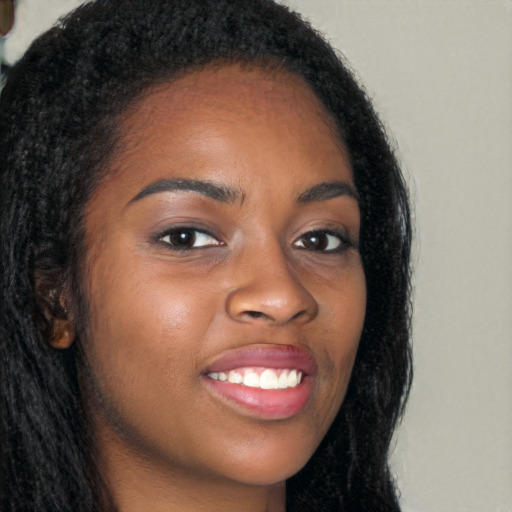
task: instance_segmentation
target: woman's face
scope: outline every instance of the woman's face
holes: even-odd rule
[[[93,195],[86,212],[87,259],[86,287],[90,309],[90,325],[84,348],[89,371],[82,374],[82,384],[103,461],[112,473],[123,464],[131,471],[143,470],[180,478],[203,478],[254,485],[274,485],[296,473],[312,455],[335,417],[346,392],[364,320],[366,297],[365,280],[358,248],[360,216],[349,159],[326,112],[309,88],[291,74],[233,67],[200,71],[152,90],[127,113],[122,124],[121,146],[109,174]]]

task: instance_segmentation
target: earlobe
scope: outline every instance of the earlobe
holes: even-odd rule
[[[75,330],[71,318],[69,304],[69,296],[66,292],[65,284],[60,283],[59,287],[54,285],[57,280],[54,276],[41,272],[36,275],[36,285],[38,316],[41,330],[46,341],[53,347],[59,349],[65,349],[71,346],[75,338]]]
[[[49,342],[54,348],[63,349],[69,348],[73,343],[75,336],[75,330],[69,314],[68,300],[67,295],[61,291],[58,294],[56,290],[52,290],[50,294],[53,304],[51,311],[51,318],[52,330],[50,334]]]
[[[70,320],[66,319],[54,319],[53,324],[53,331],[49,340],[49,343],[55,348],[62,349],[69,348],[72,344],[74,340],[75,335],[74,328]]]

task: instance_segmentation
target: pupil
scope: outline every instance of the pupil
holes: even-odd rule
[[[171,245],[178,247],[188,247],[192,246],[195,240],[195,236],[193,231],[187,230],[179,230],[181,231],[176,231],[170,234],[170,239]]]
[[[304,241],[304,245],[307,249],[316,250],[324,250],[327,246],[327,236],[323,233],[311,233]]]

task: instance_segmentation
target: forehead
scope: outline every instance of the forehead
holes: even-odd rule
[[[195,122],[198,132],[214,124],[229,126],[236,122],[250,124],[255,136],[257,132],[254,120],[258,118],[268,131],[270,124],[289,123],[293,120],[295,129],[300,125],[305,127],[315,125],[316,132],[321,125],[321,135],[329,138],[346,152],[333,119],[311,88],[301,77],[284,70],[236,64],[222,67],[211,67],[192,73],[172,82],[153,86],[126,112],[121,121],[121,132],[122,140],[120,156],[137,148],[142,141],[154,141],[159,137],[168,139],[171,134],[181,135],[184,126],[191,130],[191,124]]]
[[[305,189],[321,181],[342,180],[352,184],[352,173],[349,156],[338,134],[334,121],[318,98],[303,80],[290,72],[237,65],[230,65],[193,72],[174,81],[153,86],[137,101],[128,108],[121,120],[118,150],[112,157],[110,172],[96,190],[95,195],[102,194],[108,189],[127,202],[136,189],[140,189],[157,180],[170,178],[219,180],[233,188],[250,191],[255,189],[256,183],[266,183],[268,188],[275,186],[298,195]]]
[[[307,103],[321,117],[327,122],[333,123],[322,103],[313,92],[310,87],[301,77],[284,69],[269,66],[265,67],[241,63],[226,65],[211,65],[198,71],[192,71],[172,82],[155,85],[149,89],[135,105],[135,114],[140,113],[140,109],[150,109],[156,100],[166,100],[168,107],[172,107],[176,113],[185,111],[194,103],[206,103],[228,109],[230,104],[244,103],[251,110],[246,114],[261,113],[270,107],[280,110],[292,107],[296,108]],[[125,123],[129,124],[130,114],[125,117]],[[239,111],[234,105],[233,110]]]

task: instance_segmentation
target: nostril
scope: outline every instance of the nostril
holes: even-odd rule
[[[303,316],[303,315],[307,315],[307,312],[304,310],[297,312],[291,319],[291,320],[295,320],[296,319]]]
[[[256,318],[254,319],[265,317],[263,316],[267,316],[262,312],[258,311],[246,311],[246,314],[252,318]]]
[[[244,286],[236,287],[227,295],[225,305],[227,314],[232,318],[240,322],[256,323],[263,322],[274,325],[281,325],[291,321],[301,322],[307,322],[316,317],[317,309],[317,304],[314,298],[302,286],[291,279],[286,280],[279,278],[266,283],[256,279]]]

